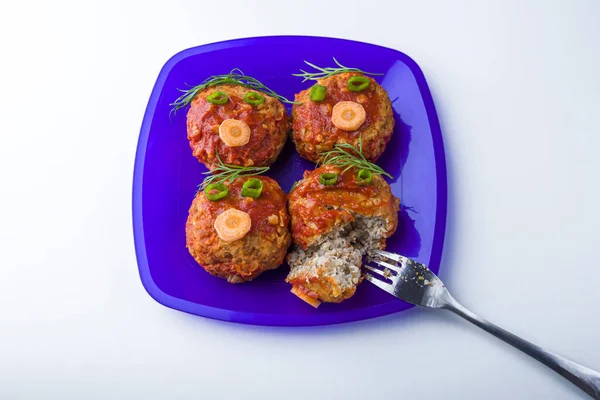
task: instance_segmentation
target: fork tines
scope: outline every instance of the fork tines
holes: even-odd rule
[[[403,266],[405,266],[409,260],[408,258],[401,255],[381,250],[374,250],[373,253],[399,263]]]
[[[377,250],[371,252],[367,259],[367,263],[363,265],[364,270],[363,275],[364,279],[398,298],[413,304],[432,306],[436,305],[435,295],[444,291],[444,286],[434,273],[427,268],[427,266],[416,261],[398,254],[391,253],[384,251]]]
[[[374,267],[368,264],[364,264],[363,268],[368,271],[363,272],[363,277],[368,281],[391,294],[394,295],[394,284],[399,280],[399,275],[389,269],[381,270]],[[370,259],[369,261],[376,263],[379,263],[374,260]]]
[[[363,266],[364,269],[370,271],[363,274],[364,278],[382,289],[392,294],[394,294],[393,286],[398,282],[403,271],[403,268],[406,264],[406,258],[402,256],[384,251],[376,250],[372,254],[376,257],[369,257],[367,261],[375,264],[379,267],[383,267],[381,269],[366,263]],[[388,259],[388,261],[384,261],[379,257]]]

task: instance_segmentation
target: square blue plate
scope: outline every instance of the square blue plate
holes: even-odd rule
[[[143,120],[136,156],[133,184],[133,223],[136,251],[141,279],[148,293],[161,304],[179,310],[206,317],[242,323],[285,326],[332,324],[370,318],[408,309],[411,305],[398,300],[367,282],[361,284],[352,298],[339,304],[323,304],[316,310],[293,295],[284,280],[289,268],[287,264],[264,274],[250,283],[234,285],[206,273],[189,254],[185,245],[185,224],[189,207],[206,168],[192,156],[186,136],[186,108],[169,118],[170,105],[180,94],[177,89],[196,84],[212,75],[228,73],[232,68],[239,68],[289,99],[312,83],[290,75],[305,67],[303,59],[321,66],[332,66],[334,57],[343,64],[368,71],[385,73],[377,79],[387,91],[392,101],[396,125],[394,134],[378,164],[395,177],[390,182],[394,194],[402,200],[398,231],[388,241],[388,249],[416,259],[438,273],[444,237],[447,201],[445,160],[441,132],[431,95],[422,72],[413,60],[399,51],[360,42],[329,38],[298,36],[277,36],[242,39],[205,45],[185,50],[172,57],[161,70],[150,98]],[[268,174],[278,180],[284,190],[288,191],[294,181],[300,179],[304,170],[314,168],[313,164],[300,158],[289,140],[286,147]]]

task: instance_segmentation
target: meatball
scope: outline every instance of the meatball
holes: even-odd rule
[[[293,285],[292,292],[313,305],[318,305],[318,300],[329,302],[340,302],[352,296],[361,280],[361,268],[363,256],[376,249],[385,249],[386,239],[396,231],[398,223],[399,199],[394,196],[388,183],[380,175],[373,175],[370,183],[364,184],[357,182],[357,170],[353,168],[342,173],[340,168],[330,165],[325,165],[313,171],[306,171],[303,178],[289,194],[289,209],[291,217],[291,229],[294,246],[287,259],[290,266],[290,272],[285,281]],[[325,185],[320,182],[321,174],[338,174],[337,182],[331,185]]]
[[[319,80],[317,84],[326,87],[325,97],[323,101],[310,101],[310,89],[304,90],[295,96],[295,101],[303,104],[295,104],[292,109],[293,127],[293,140],[299,153],[302,157],[314,162],[319,161],[322,152],[330,150],[338,143],[347,142],[358,148],[360,135],[362,138],[363,153],[368,160],[373,161],[377,160],[384,150],[391,137],[394,126],[394,120],[391,102],[386,91],[373,79],[354,72],[335,75]],[[356,130],[343,130],[348,128],[340,129],[332,120],[336,105],[342,102],[352,102],[364,109],[362,123]],[[358,92],[351,91],[346,85],[351,76],[369,80],[368,87]]]
[[[274,269],[282,264],[291,241],[291,236],[288,228],[290,219],[286,206],[286,195],[274,179],[261,177],[239,177],[230,184],[224,184],[228,189],[227,196],[215,201],[208,200],[203,190],[198,192],[191,205],[186,225],[186,245],[191,255],[205,270],[213,275],[225,278],[232,283],[239,283],[252,280],[264,271]],[[215,228],[215,221],[219,215],[232,208],[248,214],[251,222],[248,232],[241,239],[233,241],[223,241]],[[247,179],[259,179],[263,185],[259,198],[242,197],[241,193],[243,184]]]
[[[290,123],[284,105],[279,101],[264,93],[255,91],[239,85],[220,85],[207,88],[199,92],[192,102],[187,115],[187,135],[194,156],[210,169],[218,162],[216,156],[217,151],[222,161],[227,164],[246,166],[267,166],[274,162],[283,148],[290,128]],[[249,128],[250,136],[246,144],[232,147],[223,140],[220,135],[220,126],[226,120],[235,120],[243,122],[245,127]],[[217,92],[226,93],[227,98],[225,104],[216,104],[209,102],[207,98]],[[244,98],[249,93],[255,93],[265,99],[261,104],[255,105],[245,102]]]

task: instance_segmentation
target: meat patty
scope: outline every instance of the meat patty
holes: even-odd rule
[[[294,246],[287,259],[291,269],[286,281],[293,285],[293,292],[304,298],[318,299],[328,302],[340,302],[352,296],[361,280],[360,269],[364,255],[375,249],[385,249],[386,239],[395,232],[398,222],[399,200],[391,192],[390,185],[380,176],[374,174],[370,184],[359,184],[356,179],[357,169],[351,169],[341,174],[341,168],[330,165],[325,165],[313,171],[306,171],[303,178],[289,194],[289,209],[291,217],[291,228]],[[338,173],[338,180],[336,184],[327,186],[320,183],[319,176],[325,173]]]
[[[291,236],[288,228],[290,219],[286,206],[286,196],[275,180],[267,177],[259,176],[255,177],[263,182],[263,188],[259,198],[241,197],[242,184],[250,177],[240,177],[230,184],[226,184],[229,190],[227,196],[217,201],[209,201],[202,190],[198,192],[191,205],[186,225],[186,245],[191,255],[209,273],[226,279],[233,284],[252,280],[264,271],[274,269],[282,264],[291,241]],[[232,242],[226,242],[221,239],[214,228],[215,218],[229,208],[234,208],[248,213],[251,220],[250,230],[243,238]]]
[[[247,166],[266,166],[272,164],[276,159],[284,146],[290,126],[289,118],[283,104],[275,98],[239,85],[220,85],[207,88],[199,92],[192,102],[187,115],[187,134],[193,154],[200,161],[210,168],[217,163],[216,154],[217,150],[222,161],[227,164]],[[235,147],[228,147],[219,136],[219,126],[225,119],[233,119],[245,122],[250,128],[251,132],[249,142],[243,146]],[[228,98],[226,104],[219,105],[208,102],[207,97],[218,91],[225,93]],[[252,105],[245,102],[243,97],[250,92],[257,93],[265,99],[261,105]]]
[[[357,147],[361,134],[363,143],[363,153],[368,160],[373,161],[377,160],[384,150],[391,137],[394,126],[394,121],[391,103],[387,93],[374,79],[368,77],[370,86],[359,92],[350,91],[347,86],[348,79],[354,76],[364,76],[354,72],[335,75],[319,80],[317,84],[326,87],[326,95],[324,101],[318,102],[310,100],[310,88],[295,95],[295,101],[303,104],[295,104],[292,109],[293,127],[293,140],[299,153],[302,157],[314,162],[319,161],[322,152],[331,150],[335,144],[345,142]],[[361,104],[366,113],[366,120],[356,131],[345,131],[338,128],[332,123],[332,113],[334,105],[343,101],[351,101]]]

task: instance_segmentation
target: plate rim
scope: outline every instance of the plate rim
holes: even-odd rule
[[[143,225],[142,206],[143,174],[148,138],[155,110],[163,87],[167,77],[174,66],[187,57],[232,47],[241,47],[252,41],[259,40],[301,38],[335,40],[367,45],[395,52],[413,74],[422,97],[432,136],[436,174],[437,192],[436,215],[429,266],[440,267],[444,243],[447,217],[447,185],[446,160],[441,130],[438,117],[430,90],[422,70],[412,58],[401,51],[378,45],[354,40],[321,36],[299,35],[273,35],[233,39],[195,46],[180,51],[168,59],[161,69],[154,85],[146,107],[140,130],[134,163],[132,197],[132,216],[134,245],[141,282],[148,294],[159,303],[167,307],[188,313],[213,319],[246,324],[270,326],[316,326],[346,323],[378,317],[409,309],[403,301],[391,302],[336,313],[299,315],[269,314],[228,310],[196,303],[169,295],[161,290],[155,283],[151,275],[146,250]]]

